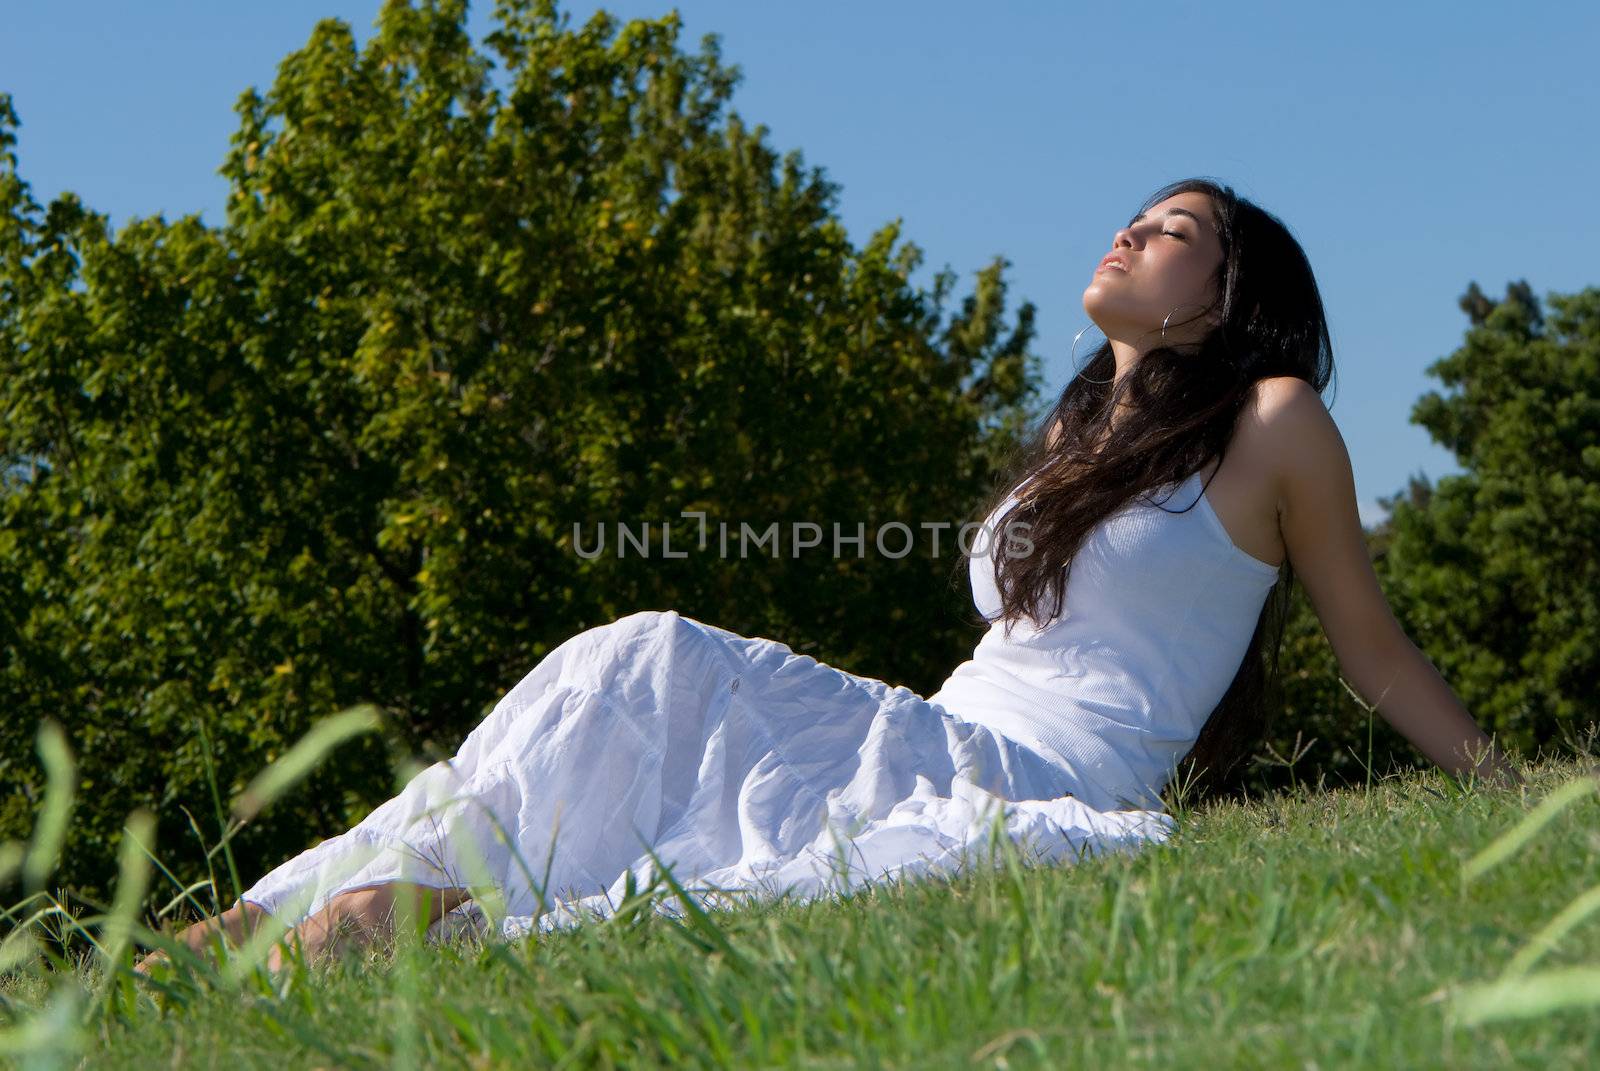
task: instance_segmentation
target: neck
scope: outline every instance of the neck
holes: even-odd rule
[[[1131,370],[1141,356],[1143,351],[1132,343],[1117,339],[1109,339],[1116,367],[1114,387]]]

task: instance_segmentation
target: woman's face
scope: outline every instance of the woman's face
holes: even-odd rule
[[[1210,306],[1217,298],[1217,276],[1224,257],[1209,196],[1200,192],[1184,192],[1162,201],[1115,233],[1108,258],[1116,263],[1099,262],[1082,298],[1085,311],[1108,338],[1133,345],[1140,351],[1161,343],[1162,324],[1167,323],[1165,344],[1197,341],[1220,320],[1220,310],[1212,309],[1203,317],[1201,306]]]

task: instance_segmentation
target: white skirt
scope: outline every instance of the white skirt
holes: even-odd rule
[[[713,907],[748,896],[787,896],[799,901],[887,878],[956,870],[1008,837],[1030,861],[1056,861],[1166,838],[1172,819],[1157,810],[1101,811],[1076,800],[1072,774],[1031,748],[959,716],[905,688],[839,670],[770,639],[746,637],[669,611],[637,612],[573,636],[548,654],[468,736],[455,757],[425,769],[353,828],[322,842],[274,869],[241,896],[291,926],[343,892],[391,881],[470,889],[477,895],[456,917],[510,938],[608,915],[619,905],[628,886],[661,888],[651,851],[702,906]],[[655,910],[681,913],[670,895]]]

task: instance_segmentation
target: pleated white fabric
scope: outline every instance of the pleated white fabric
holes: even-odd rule
[[[789,896],[799,902],[888,878],[955,871],[989,854],[992,835],[1004,836],[1033,861],[1070,861],[1092,852],[1131,848],[1167,837],[1172,819],[1158,810],[1101,810],[1084,803],[1069,767],[900,686],[839,670],[770,639],[748,637],[668,611],[642,611],[580,633],[557,647],[503,697],[451,760],[430,766],[350,830],[320,843],[271,871],[241,896],[292,926],[343,892],[398,879],[434,887],[493,887],[504,900],[494,911],[471,905],[460,912],[510,938],[611,914],[631,878],[642,887],[654,878],[651,849],[702,905],[714,907],[741,896]],[[669,897],[656,910],[678,914]]]

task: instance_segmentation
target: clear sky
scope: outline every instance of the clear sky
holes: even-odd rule
[[[1434,479],[1460,470],[1408,417],[1416,397],[1439,386],[1423,369],[1458,346],[1467,322],[1455,303],[1471,280],[1497,298],[1509,280],[1526,279],[1540,297],[1600,283],[1600,206],[1592,201],[1600,170],[1600,78],[1595,77],[1600,5],[1572,3],[1146,3],[754,2],[679,0],[683,48],[693,52],[706,32],[721,36],[723,59],[744,71],[731,105],[749,124],[765,123],[779,152],[794,148],[841,186],[838,209],[856,244],[894,217],[927,255],[918,283],[946,264],[970,287],[972,274],[998,253],[1011,261],[1012,298],[1036,303],[1049,394],[1065,386],[1072,335],[1088,323],[1080,301],[1095,264],[1145,195],[1173,178],[1214,175],[1285,220],[1303,245],[1317,274],[1334,339],[1337,378],[1325,397],[1350,449],[1364,520],[1382,517],[1375,503],[1419,471]],[[279,60],[305,42],[317,18],[343,18],[366,41],[379,0],[47,2],[12,0],[0,22],[0,92],[11,92],[20,115],[19,165],[41,202],[69,188],[118,225],[135,216],[197,212],[218,224],[227,187],[216,173],[236,124],[232,106],[246,86],[269,87]],[[628,0],[603,6],[622,18],[662,16],[675,5]],[[469,17],[477,39],[491,26],[492,3],[475,4]],[[576,27],[601,4],[565,3]]]

